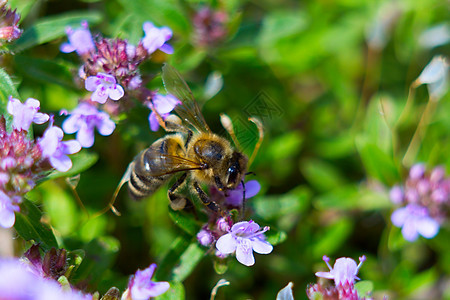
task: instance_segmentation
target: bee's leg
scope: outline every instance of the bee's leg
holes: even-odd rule
[[[203,204],[211,210],[215,212],[221,212],[221,210],[219,206],[213,201],[211,201],[209,197],[202,189],[199,185],[198,182],[194,181],[193,186],[195,190]]]
[[[195,208],[191,201],[187,198],[178,194],[176,194],[176,192],[179,188],[185,184],[185,181],[187,177],[187,173],[182,174],[177,180],[168,191],[168,197],[171,202],[171,208],[174,210],[180,210],[184,209],[188,211],[192,211],[196,216]]]

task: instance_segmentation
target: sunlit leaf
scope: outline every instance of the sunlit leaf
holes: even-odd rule
[[[162,300],[176,300],[180,299],[181,300],[185,299],[185,290],[183,284],[180,282],[175,281],[171,281],[170,283],[169,281],[170,286],[169,290],[161,295],[153,298],[153,299]]]
[[[58,248],[58,244],[51,228],[46,224],[42,223],[42,213],[37,206],[27,199],[23,199],[20,212],[16,213],[16,219],[14,227],[19,235],[25,240],[28,241],[32,240],[36,243],[41,243],[42,247],[47,250],[53,247]]]
[[[24,31],[20,39],[18,39],[16,43],[12,45],[12,51],[19,52],[38,45],[48,42],[66,35],[65,31],[67,27],[80,27],[81,21],[85,20],[92,25],[98,23],[102,18],[100,13],[93,11],[86,11],[82,12],[71,12],[64,14],[49,17],[41,19],[31,27]]]
[[[9,98],[9,96],[13,96],[15,98],[19,98],[19,96],[14,84],[13,83],[10,77],[5,71],[4,69],[0,68],[0,115],[4,115],[6,120],[7,126],[12,121],[12,117],[7,113],[7,109],[6,109]]]

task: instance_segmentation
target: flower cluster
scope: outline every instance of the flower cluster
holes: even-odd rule
[[[84,300],[92,299],[92,295],[84,294],[68,286],[63,287],[55,280],[42,277],[31,270],[27,264],[17,259],[0,259],[0,282],[0,299],[37,299],[35,300],[54,299]]]
[[[216,11],[208,7],[204,7],[199,9],[194,16],[193,21],[195,32],[194,38],[198,45],[205,47],[206,46],[213,46],[224,40],[227,35],[228,31],[226,24],[228,20],[228,16],[225,11]]]
[[[0,120],[0,226],[7,228],[12,227],[15,221],[15,212],[19,211],[19,204],[21,203],[23,195],[34,188],[36,180],[43,176],[43,173],[52,169],[52,167],[60,171],[67,171],[73,165],[67,154],[72,154],[78,152],[81,148],[77,141],[62,141],[63,133],[61,129],[51,124],[44,133],[43,137],[36,140],[30,140],[27,135],[30,126],[32,122],[41,124],[49,120],[49,116],[38,112],[40,104],[38,100],[30,98],[24,104],[18,100],[10,97],[7,107],[9,113],[13,116],[12,131],[8,132],[6,129],[6,123],[3,115]]]
[[[9,43],[13,41],[18,39],[22,34],[22,30],[18,28],[18,23],[20,19],[20,15],[15,11],[17,10],[12,11],[12,10],[6,7],[7,1],[3,1],[0,5],[0,45],[1,47],[5,41]]]
[[[313,285],[309,285],[306,292],[309,299],[336,299],[355,300],[368,299],[360,296],[354,286],[355,280],[360,280],[357,275],[362,264],[366,259],[365,255],[359,258],[360,263],[357,265],[353,259],[345,257],[337,259],[333,267],[329,263],[330,259],[326,256],[323,256],[323,259],[327,265],[330,271],[328,272],[316,272],[316,276],[328,279],[333,279],[336,285],[329,287],[325,287],[318,283]]]
[[[248,267],[255,263],[253,251],[260,254],[268,254],[273,250],[273,246],[266,240],[264,233],[269,230],[268,226],[261,229],[259,225],[252,220],[248,221],[241,221],[233,224],[233,221],[230,216],[218,218],[216,214],[210,216],[209,222],[203,226],[197,235],[197,239],[200,244],[204,246],[212,246],[215,242],[216,250],[216,256],[220,258],[224,258],[230,254],[235,253],[237,260]],[[220,206],[229,210],[238,208],[243,209],[244,198],[247,199],[256,195],[260,189],[260,184],[255,180],[246,182],[245,187],[241,184],[233,190],[227,191],[226,195],[215,187],[210,188],[211,199]]]
[[[421,235],[426,238],[432,238],[437,235],[440,226],[446,218],[450,203],[450,178],[445,177],[445,171],[443,167],[436,167],[431,172],[427,172],[424,164],[417,164],[411,167],[408,178],[403,186],[397,185],[392,188],[390,192],[390,197],[392,202],[397,205],[401,205],[391,216],[391,220],[394,225],[402,228],[402,233],[405,239],[409,241],[414,241]]]
[[[69,134],[76,133],[78,142],[84,147],[89,148],[94,144],[94,128],[96,127],[101,135],[110,135],[116,127],[109,115],[117,116],[120,112],[129,106],[131,102],[127,100],[127,93],[131,92],[139,100],[152,109],[149,119],[151,130],[156,131],[159,127],[156,111],[164,120],[179,101],[171,95],[164,96],[148,90],[143,86],[139,68],[140,64],[147,59],[158,49],[169,54],[173,53],[173,49],[167,42],[172,36],[172,31],[167,27],[158,28],[150,22],[145,22],[143,26],[145,34],[137,46],[118,38],[114,39],[99,37],[94,39],[88,27],[88,22],[82,21],[81,28],[75,29],[70,28],[66,30],[69,41],[61,45],[60,50],[65,53],[76,51],[84,63],[79,70],[78,75],[84,82],[85,90],[92,92],[89,100],[80,102],[63,124],[64,131]],[[69,114],[64,109],[61,114]],[[103,105],[103,110],[97,109]]]

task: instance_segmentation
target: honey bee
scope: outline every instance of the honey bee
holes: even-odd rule
[[[162,77],[164,85],[167,91],[179,99],[182,103],[174,108],[180,118],[168,118],[164,121],[158,114],[158,120],[160,124],[169,134],[157,140],[148,148],[142,151],[130,164],[128,169],[128,190],[132,198],[139,199],[149,196],[176,174],[181,174],[175,182],[168,190],[168,197],[174,210],[184,209],[190,201],[187,197],[178,193],[181,187],[188,183],[192,194],[196,195],[206,207],[215,212],[221,211],[219,205],[210,199],[206,192],[202,189],[201,185],[214,186],[227,196],[227,191],[235,189],[243,181],[249,162],[248,157],[240,151],[235,150],[227,139],[212,132],[207,124],[191,91],[176,69],[167,64],[162,68]],[[238,143],[233,131],[231,121],[226,116],[222,116],[222,123],[231,136],[237,147]],[[260,139],[255,148],[259,147],[262,137],[260,129]]]

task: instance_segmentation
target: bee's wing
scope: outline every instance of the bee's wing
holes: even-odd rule
[[[164,85],[168,93],[172,94],[180,100],[183,104],[175,106],[175,110],[180,117],[185,121],[192,125],[196,129],[201,132],[211,132],[202,114],[198,104],[194,98],[192,92],[177,70],[173,67],[166,63],[162,68],[162,77]]]
[[[156,149],[150,148],[145,152],[145,159],[148,164],[147,175],[155,176],[156,177],[165,175],[172,174],[179,172],[191,170],[198,170],[202,168],[202,167],[199,163],[178,155],[166,154],[162,153]]]

